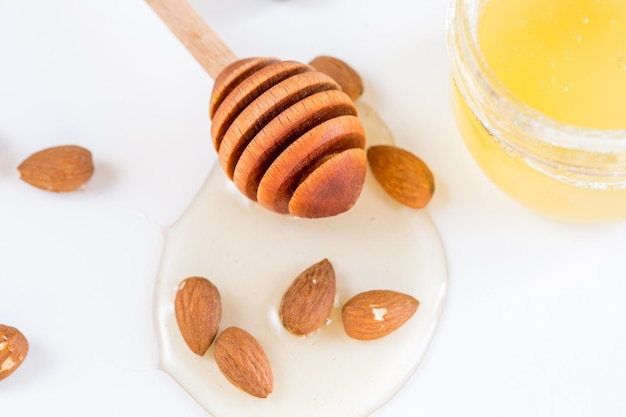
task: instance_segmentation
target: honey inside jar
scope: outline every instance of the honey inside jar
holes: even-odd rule
[[[546,115],[562,122],[589,128],[608,129],[625,129],[626,123],[626,0],[530,0],[522,1],[500,0],[488,0],[484,5],[478,21],[478,36],[480,48],[488,65],[505,87],[521,100]]]
[[[557,218],[580,221],[614,220],[626,217],[626,42],[626,2],[621,0],[504,0],[472,1],[452,0],[449,21],[449,46],[454,78],[453,104],[461,134],[469,150],[490,179],[511,196],[526,205]]]

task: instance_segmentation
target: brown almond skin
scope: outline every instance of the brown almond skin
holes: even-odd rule
[[[189,277],[181,282],[177,291],[174,304],[176,320],[182,336],[189,348],[196,354],[201,356],[205,354],[215,338],[221,321],[222,311],[221,297],[217,287],[204,277]]]
[[[0,325],[0,381],[10,376],[13,372],[17,370],[26,357],[29,349],[29,345],[27,340],[23,334],[17,329],[13,327],[1,324]]]
[[[305,336],[315,331],[324,325],[332,309],[336,291],[336,282],[334,269],[329,260],[325,259],[314,264],[299,274],[284,294],[281,301],[279,312],[280,319],[286,329],[293,334],[299,336]]]
[[[392,145],[375,145],[367,149],[367,157],[372,173],[384,190],[394,199],[407,206],[418,209],[425,207],[430,201],[435,190],[434,177],[427,165],[419,158],[408,151]]]
[[[419,306],[419,301],[410,295],[390,290],[372,290],[358,294],[345,303],[342,309],[342,318],[345,332],[349,337],[359,340],[372,340],[381,338],[395,331],[413,316]]]
[[[218,367],[225,377],[235,386],[245,392],[257,398],[266,398],[273,392],[273,376],[270,362],[259,342],[249,333],[239,327],[228,327],[218,337],[215,344],[215,359]]]
[[[27,183],[41,189],[56,192],[67,192],[74,191],[82,187],[92,177],[94,170],[92,155],[90,151],[82,147],[73,145],[64,145],[45,149],[31,155],[19,165],[18,169],[21,179]]]
[[[309,65],[315,68],[315,69],[328,75],[336,81],[340,85],[342,89],[353,101],[358,99],[362,94],[364,89],[362,79],[356,70],[355,70],[345,62],[337,58],[330,56],[318,56],[309,63]]]

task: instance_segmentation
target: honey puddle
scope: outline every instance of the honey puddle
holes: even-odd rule
[[[443,307],[447,285],[446,261],[440,237],[426,210],[415,210],[404,207],[387,196],[369,172],[361,197],[351,211],[332,218],[309,220],[274,214],[245,199],[216,164],[195,199],[177,222],[166,231],[163,252],[155,289],[155,315],[160,353],[160,367],[170,375],[213,417],[348,417],[367,416],[385,404],[400,390],[422,361],[436,328]],[[235,325],[249,331],[264,348],[271,362],[274,375],[274,392],[266,399],[257,399],[233,387],[217,369],[212,348],[202,357],[196,356],[185,345],[175,322],[173,303],[178,283],[188,276],[202,276],[211,280],[221,292],[223,307],[222,329]],[[297,337],[285,331],[278,317],[278,307],[283,293],[300,271],[327,257],[335,268],[337,283],[336,302],[327,325],[308,337]],[[355,294],[372,289],[391,289],[412,295],[421,302],[417,312],[403,327],[385,338],[368,342],[353,340],[345,335],[341,321],[341,306]],[[374,111],[362,104],[358,104],[359,115],[366,130],[368,145],[393,142],[391,135]]]

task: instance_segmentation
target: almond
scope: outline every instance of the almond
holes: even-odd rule
[[[260,398],[266,398],[273,392],[273,376],[270,362],[259,342],[249,333],[239,327],[229,327],[218,336],[215,346],[215,359],[218,367],[223,374],[232,384],[250,395]]]
[[[419,301],[408,294],[389,290],[371,290],[359,294],[350,299],[342,308],[342,318],[345,332],[349,337],[360,340],[371,340],[381,338],[395,331],[414,315],[419,305]]]
[[[0,381],[8,377],[20,366],[27,355],[29,347],[28,342],[24,335],[16,328],[0,324]]]
[[[358,99],[362,94],[364,89],[361,77],[359,75],[353,68],[343,61],[337,58],[329,56],[318,56],[308,64],[318,71],[324,73],[334,79],[339,84],[342,89],[353,101]]]
[[[332,309],[336,291],[335,274],[333,266],[328,260],[324,259],[301,272],[291,284],[282,297],[279,312],[281,322],[288,331],[299,336],[303,336],[313,332],[324,325]]]
[[[431,199],[435,189],[433,174],[425,163],[419,158],[408,151],[392,145],[377,145],[369,148],[367,152],[368,161],[375,178],[387,193],[393,198],[405,205],[417,209],[425,207]]]
[[[90,151],[79,146],[70,145],[47,148],[35,153],[22,162],[18,168],[22,180],[38,188],[55,192],[63,192],[74,191],[80,188],[92,177],[94,170],[92,156]]]
[[[198,355],[204,355],[215,338],[221,320],[222,312],[221,296],[216,286],[207,279],[202,277],[189,277],[180,283],[176,294],[174,307],[177,324],[185,342],[192,351]]]

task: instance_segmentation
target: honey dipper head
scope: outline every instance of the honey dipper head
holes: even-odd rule
[[[330,217],[345,212],[353,206],[361,193],[366,173],[365,135],[352,101],[332,78],[310,66],[292,61],[281,61],[271,58],[249,58],[237,61],[225,68],[215,80],[209,111],[212,120],[211,135],[221,166],[240,191],[250,199],[275,212],[310,218]]]

